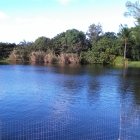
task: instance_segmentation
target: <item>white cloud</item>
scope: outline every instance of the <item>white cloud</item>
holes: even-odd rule
[[[42,15],[44,16],[23,17],[13,17],[6,19],[2,19],[2,22],[0,22],[0,42],[14,42],[18,43],[24,39],[28,41],[33,41],[40,36],[53,37],[59,33],[66,30],[66,29],[73,28],[71,27],[75,24],[69,21],[71,20],[65,21],[65,19],[53,17],[50,17],[46,15]]]
[[[8,17],[9,16],[5,13],[1,11],[0,12],[0,20],[7,19]]]
[[[90,10],[85,12],[85,11],[82,12],[80,11],[68,13],[58,13],[52,14],[52,13],[28,16],[23,17],[23,15],[16,16],[12,16],[8,15],[3,12],[0,12],[0,42],[14,42],[18,43],[23,40],[29,41],[33,41],[40,36],[53,37],[59,33],[60,33],[68,29],[76,28],[77,29],[86,32],[90,24],[94,23],[96,24],[100,22],[103,27],[104,32],[105,31],[113,31],[117,32],[121,23],[124,24],[128,24],[129,26],[133,26],[133,20],[129,18],[124,18],[122,13],[117,12],[117,8],[116,11],[110,10],[114,12],[100,11],[94,11]]]

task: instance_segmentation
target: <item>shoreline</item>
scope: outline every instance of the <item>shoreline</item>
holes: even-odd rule
[[[122,67],[129,68],[140,68],[140,61],[128,61],[126,66],[125,67],[123,63],[105,64],[107,65],[94,63],[92,64],[85,64],[79,63],[73,64],[59,63],[43,63],[29,62],[25,62],[15,61],[13,62],[7,59],[2,59],[4,60],[0,60],[0,65],[8,65],[13,64],[17,65],[18,64],[33,65],[42,65],[46,66],[53,65],[68,66],[72,66],[83,65],[95,65],[110,66],[120,68],[124,68]]]

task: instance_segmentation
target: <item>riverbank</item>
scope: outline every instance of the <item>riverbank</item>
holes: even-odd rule
[[[136,67],[140,68],[140,61],[128,61],[128,67]]]
[[[2,59],[1,61],[0,59],[0,64],[10,64],[9,60],[7,59]]]
[[[124,67],[124,62],[123,57],[120,56],[116,57],[116,58],[113,63],[114,64],[110,64],[113,66],[118,67]],[[125,66],[128,67],[140,68],[140,61],[134,61],[126,60],[125,62]],[[0,64],[13,64],[13,62],[11,61],[8,60],[10,59],[2,59],[1,61],[0,59]],[[22,64],[23,63],[24,65],[24,63],[19,61],[19,63],[18,61],[16,62],[15,60],[14,64],[20,64],[18,63]],[[27,62],[29,64],[33,64],[31,62]],[[69,63],[65,63],[65,65],[69,65]]]
[[[123,66],[128,67],[140,68],[140,61],[132,61],[127,59],[124,61],[123,57],[119,56],[117,57],[116,58],[113,63],[114,66],[121,67],[125,67]]]

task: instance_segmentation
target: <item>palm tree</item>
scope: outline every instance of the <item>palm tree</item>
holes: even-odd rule
[[[124,60],[126,60],[126,56],[127,48],[128,40],[130,36],[131,31],[130,30],[127,26],[127,25],[122,26],[124,25],[120,25],[120,35],[124,42],[124,53],[123,57],[124,55]]]

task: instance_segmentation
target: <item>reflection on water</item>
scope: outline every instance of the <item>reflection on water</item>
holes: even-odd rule
[[[140,79],[140,73],[139,69],[134,69],[130,68],[132,69],[124,69],[123,72],[123,78],[121,83],[120,81],[120,91],[122,92],[121,97],[121,112],[120,119],[121,123],[120,130],[120,139],[125,140],[130,140],[134,139],[135,140],[139,140],[140,138],[140,133],[139,135],[140,129],[140,85],[139,87]]]
[[[0,65],[0,108],[1,132],[2,140],[8,140],[23,139],[32,140],[36,139],[41,140],[46,140],[46,138],[50,140],[106,140],[116,140],[120,135],[120,139],[130,139],[133,135],[133,140],[138,140],[140,137],[138,134],[140,123],[140,85],[139,87],[140,79],[140,73],[139,69],[124,69],[126,70],[104,67],[99,65],[93,66],[85,66],[79,65],[75,66],[71,65],[67,66],[59,65],[52,66],[20,65]],[[135,129],[135,133],[131,132]]]

